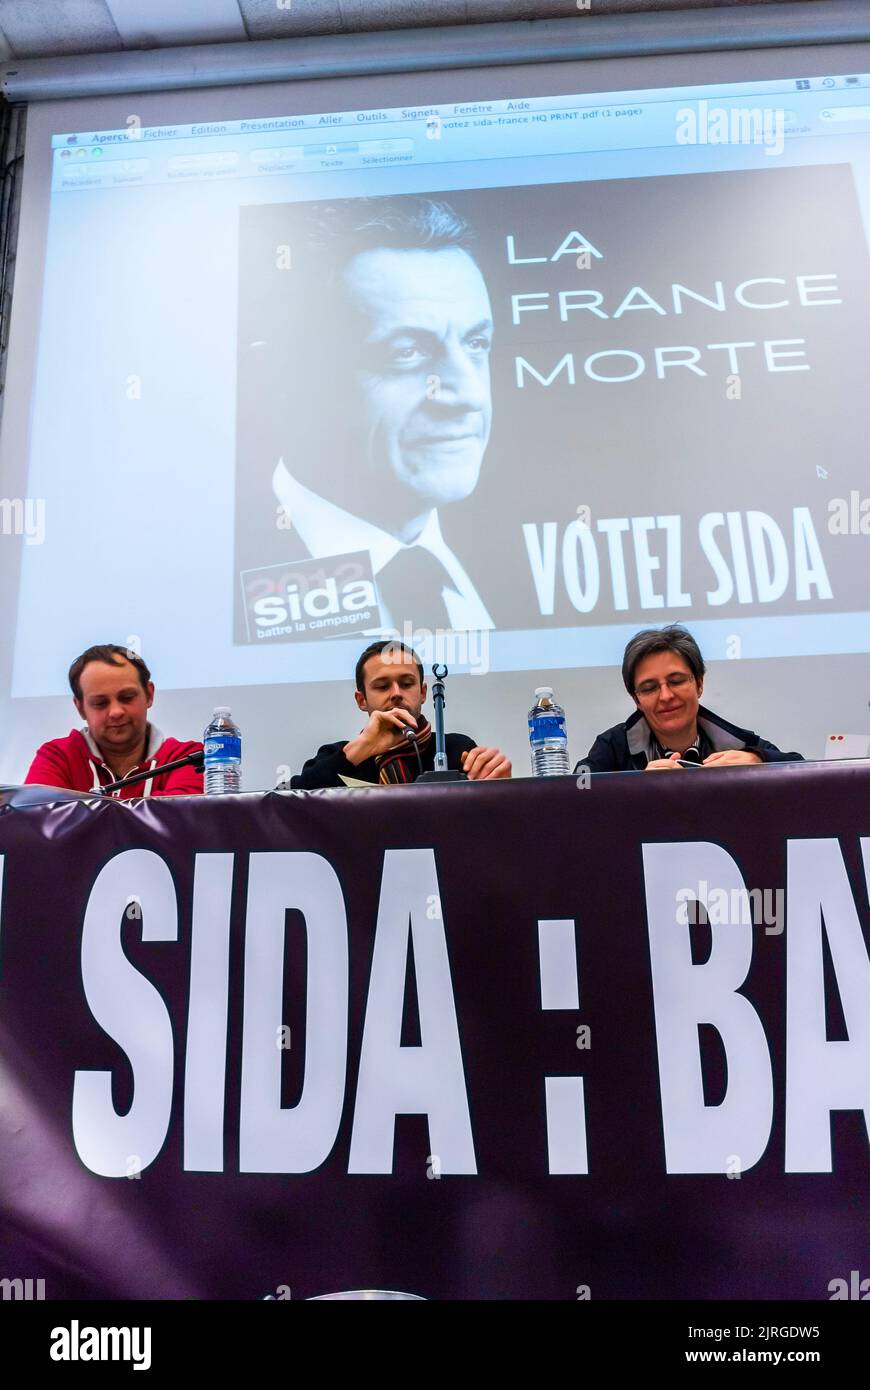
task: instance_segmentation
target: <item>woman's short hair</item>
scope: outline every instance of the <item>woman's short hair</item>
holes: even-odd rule
[[[679,624],[673,624],[657,629],[644,629],[631,638],[625,649],[622,665],[622,677],[628,693],[634,697],[635,692],[634,677],[637,667],[644,659],[659,652],[672,651],[682,657],[690,669],[696,681],[701,681],[706,669],[698,644],[686,628]]]

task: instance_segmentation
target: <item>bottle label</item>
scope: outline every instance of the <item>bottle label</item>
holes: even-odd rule
[[[241,761],[241,739],[237,734],[219,733],[209,736],[204,745],[204,752],[206,760],[229,761]]]
[[[536,742],[540,740],[554,738],[566,738],[564,719],[560,716],[551,716],[541,715],[534,718],[529,718],[529,725],[530,739]]]

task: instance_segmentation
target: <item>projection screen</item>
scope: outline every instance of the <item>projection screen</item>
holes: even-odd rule
[[[867,325],[870,321],[870,45],[853,45],[361,78],[50,103],[30,108],[3,438],[4,524],[18,539],[4,537],[3,780],[21,780],[36,744],[71,727],[66,667],[90,643],[112,641],[141,650],[158,684],[157,723],[179,737],[199,737],[215,701],[229,702],[244,732],[247,787],[268,786],[325,741],[357,731],[350,690],[357,653],[377,635],[396,635],[449,664],[448,725],[505,748],[526,772],[525,715],[535,686],[549,679],[568,712],[572,756],[580,759],[598,731],[631,711],[617,671],[626,639],[641,626],[684,621],[711,663],[704,703],[781,744],[819,757],[832,730],[868,736],[870,613]]]

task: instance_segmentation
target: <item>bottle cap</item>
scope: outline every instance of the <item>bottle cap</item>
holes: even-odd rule
[[[216,706],[213,711],[214,715],[230,716],[231,711],[230,707],[224,706]]]
[[[554,692],[552,687],[539,687],[535,689],[535,696],[548,695],[552,696]]]

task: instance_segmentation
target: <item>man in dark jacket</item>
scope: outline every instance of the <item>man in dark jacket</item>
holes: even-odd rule
[[[379,784],[414,782],[420,772],[434,769],[434,734],[421,712],[427,691],[419,656],[400,642],[382,640],[369,645],[357,661],[355,699],[358,708],[369,715],[367,724],[355,739],[323,745],[314,757],[305,762],[301,773],[291,777],[290,788],[307,790],[346,785],[342,778]],[[511,763],[498,749],[477,747],[472,739],[462,734],[446,734],[448,767],[465,772],[471,781],[511,777]],[[406,728],[414,732],[413,742],[405,734]]]
[[[731,724],[699,704],[706,669],[699,647],[688,631],[678,624],[659,629],[646,629],[633,636],[626,648],[621,669],[625,686],[638,708],[628,720],[600,734],[581,766],[592,772],[636,770],[686,770],[682,765],[687,762],[714,768],[800,760],[803,756],[795,752],[785,753],[753,732]]]

